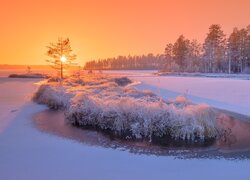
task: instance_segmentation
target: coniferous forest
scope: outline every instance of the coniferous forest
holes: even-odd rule
[[[250,24],[245,28],[240,29],[238,28],[234,28],[229,36],[227,37],[219,24],[214,24],[209,27],[205,40],[202,44],[196,40],[191,40],[182,35],[180,35],[174,43],[167,43],[165,47],[163,47],[163,53],[155,55],[151,53],[139,56],[120,56],[112,58],[93,60],[86,63],[84,68],[88,70],[157,70],[169,72],[195,72],[218,73],[250,73]]]

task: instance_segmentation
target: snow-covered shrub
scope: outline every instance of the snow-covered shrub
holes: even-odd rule
[[[177,96],[175,100],[171,102],[178,108],[182,108],[188,105],[191,105],[193,103],[184,96]]]
[[[120,86],[125,86],[131,83],[132,83],[132,81],[126,77],[123,77],[119,78],[114,78],[115,83],[116,83]]]
[[[116,135],[128,138],[145,138],[150,140],[153,137],[157,137],[161,138],[166,134],[174,139],[189,140],[199,139],[203,140],[207,138],[215,138],[217,134],[217,130],[215,124],[215,114],[212,109],[205,105],[198,105],[186,104],[182,106],[184,108],[177,107],[173,104],[168,104],[163,101],[149,101],[146,99],[138,99],[131,97],[122,97],[118,99],[111,99],[103,101],[100,99],[82,94],[78,96],[75,96],[72,100],[70,108],[66,111],[66,118],[70,123],[82,126],[91,126],[99,129],[108,130]]]
[[[85,85],[85,83],[81,78],[77,78],[73,77],[74,78],[66,79],[64,82],[64,84],[67,84],[68,86],[72,86]]]
[[[132,97],[136,99],[140,99],[143,98],[144,100],[153,101],[159,101],[161,98],[152,92],[148,90],[140,91],[139,91],[136,89],[132,87],[129,87],[124,89],[124,95],[122,96],[127,97]]]
[[[54,83],[49,83],[42,85],[34,96],[34,100],[39,103],[47,104],[52,109],[64,108],[67,122],[80,126],[85,126],[103,130],[115,135],[125,138],[146,139],[151,140],[157,138],[169,137],[173,139],[184,140],[202,140],[216,137],[218,133],[215,121],[215,113],[209,106],[200,104],[196,105],[184,97],[180,96],[172,101],[166,101],[150,91],[140,91],[130,86],[122,86],[128,81],[123,78],[113,78],[102,75],[85,75],[82,79],[83,85],[77,82],[72,78],[65,80],[62,84]],[[115,80],[119,79],[117,84]]]
[[[49,108],[54,109],[59,109],[67,107],[69,104],[70,99],[73,95],[69,93],[67,93],[65,88],[64,87],[60,85],[42,84],[39,88],[37,92],[34,94],[33,99],[35,101],[41,104],[46,104]]]
[[[50,77],[48,80],[48,82],[60,82],[61,80],[61,78],[57,77]]]
[[[210,107],[206,106],[208,105],[198,104],[200,105],[188,105],[181,109],[175,109],[177,118],[175,117],[177,119],[171,129],[172,133],[170,134],[173,134],[175,138],[188,139],[195,139],[195,137],[199,137],[201,139],[210,138],[214,138],[218,135],[218,131],[216,127],[215,118],[216,120],[215,113]]]

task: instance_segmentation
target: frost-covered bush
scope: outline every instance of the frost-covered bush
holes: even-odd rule
[[[132,83],[132,81],[126,77],[122,77],[118,78],[114,78],[115,83],[116,83],[120,86],[125,86],[131,83]]]
[[[148,98],[150,100],[155,101],[159,101],[161,98],[152,92],[148,90],[140,91],[137,90],[137,89],[130,87],[129,88],[125,88],[124,91],[124,96],[131,97],[136,98],[134,99],[144,98]]]
[[[106,76],[94,75],[87,75],[81,79],[84,84],[76,82],[74,78],[65,80],[63,84],[53,83],[42,84],[34,97],[35,102],[46,104],[52,109],[64,108],[67,122],[79,126],[85,126],[103,130],[115,135],[125,138],[146,139],[151,140],[154,138],[161,138],[168,137],[179,140],[201,140],[215,138],[218,134],[215,121],[215,113],[209,106],[201,104],[196,105],[184,97],[180,96],[173,101],[166,101],[150,91],[140,91],[130,86],[122,86],[128,81],[123,78],[112,78]],[[119,83],[115,82],[118,79]]]
[[[46,104],[49,108],[54,109],[61,109],[67,107],[69,104],[70,99],[73,95],[69,93],[67,93],[65,88],[62,86],[58,85],[46,84],[42,84],[39,88],[37,92],[34,94],[33,99],[35,101],[38,103],[42,104]]]
[[[57,77],[50,77],[48,80],[48,82],[60,82],[61,80],[61,78]]]
[[[85,85],[85,81],[84,83],[83,79],[75,77],[69,79],[67,79],[64,81],[64,85],[65,84],[69,86],[72,86]]]
[[[88,96],[85,94],[80,94],[72,99],[72,102],[70,107],[66,113],[67,120],[71,123],[81,126],[91,126],[96,127],[99,129],[109,130],[116,135],[129,138],[143,138],[150,139],[153,137],[163,137],[164,135],[168,135],[175,139],[189,140],[211,138],[215,138],[217,134],[217,130],[215,126],[215,115],[212,109],[205,105],[187,105],[180,109],[173,104],[168,104],[163,101],[154,101],[150,102],[143,99],[137,99],[129,97],[123,97],[119,99],[105,101],[92,97]]]

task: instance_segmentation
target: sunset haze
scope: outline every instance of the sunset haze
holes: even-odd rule
[[[71,1],[47,0],[40,1],[32,0],[6,0],[1,2],[0,13],[1,26],[0,31],[0,64],[46,64],[46,46],[51,42],[56,41],[58,37],[70,37],[73,52],[77,54],[77,63],[82,65],[86,62],[93,59],[104,58],[122,55],[137,55],[151,53],[163,53],[166,43],[175,41],[180,34],[184,34],[185,37],[203,42],[210,25],[215,23],[220,24],[227,35],[232,32],[233,27],[243,28],[249,25],[250,11],[249,12],[250,0],[211,0],[207,1],[195,0],[186,1],[182,0],[128,0],[124,1],[118,0],[107,0],[103,1],[93,0],[69,0]]]

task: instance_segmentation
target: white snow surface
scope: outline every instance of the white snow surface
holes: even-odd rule
[[[28,98],[29,99],[34,95],[29,91],[36,89],[38,86],[34,84],[33,83],[39,80],[29,79],[24,79],[26,80],[11,78],[13,79],[8,78],[0,77],[0,133],[6,129],[7,127],[11,122],[11,117],[14,117],[18,112],[20,108],[24,105]],[[24,88],[19,88],[22,87]]]
[[[10,122],[0,134],[0,179],[7,180],[21,180],[19,179],[32,180],[56,179],[65,180],[71,179],[78,180],[86,179],[105,180],[114,180],[118,179],[123,180],[136,180],[140,179],[147,180],[175,179],[198,180],[202,179],[206,180],[219,179],[236,180],[234,179],[248,180],[250,176],[250,164],[249,160],[230,160],[214,158],[215,159],[179,159],[172,156],[160,156],[141,154],[135,154],[131,153],[125,149],[123,150],[93,146],[75,141],[44,133],[37,130],[32,124],[32,116],[36,113],[46,109],[46,107],[32,102],[26,97],[35,92],[33,81],[24,80],[26,81],[17,80],[18,88],[13,88],[13,81],[5,80],[0,79],[1,86],[1,92],[12,89],[8,96],[0,96],[1,100],[0,103],[1,107],[9,107],[7,111],[1,109],[1,113],[4,112],[8,113],[7,117],[11,117],[9,111],[14,107],[18,107],[18,111],[14,112],[14,116]],[[6,117],[0,116],[0,122],[4,121]],[[21,107],[19,102],[22,103]]]
[[[113,77],[95,74],[96,75],[86,75],[80,79],[70,78],[65,80],[64,83],[53,82],[49,82],[42,85],[34,96],[34,100],[39,103],[46,104],[53,109],[64,108],[67,119],[70,123],[82,126],[88,125],[106,130],[110,130],[115,134],[129,138],[134,137],[138,139],[143,138],[152,139],[152,136],[161,137],[165,135],[170,135],[173,139],[193,140],[197,138],[202,140],[206,138],[215,138],[218,134],[218,130],[216,126],[216,117],[214,111],[208,106],[204,104],[194,104],[189,101],[183,96],[179,96],[173,101],[164,101],[160,97],[149,91],[138,91],[127,83],[131,83],[128,78],[117,77]]]

